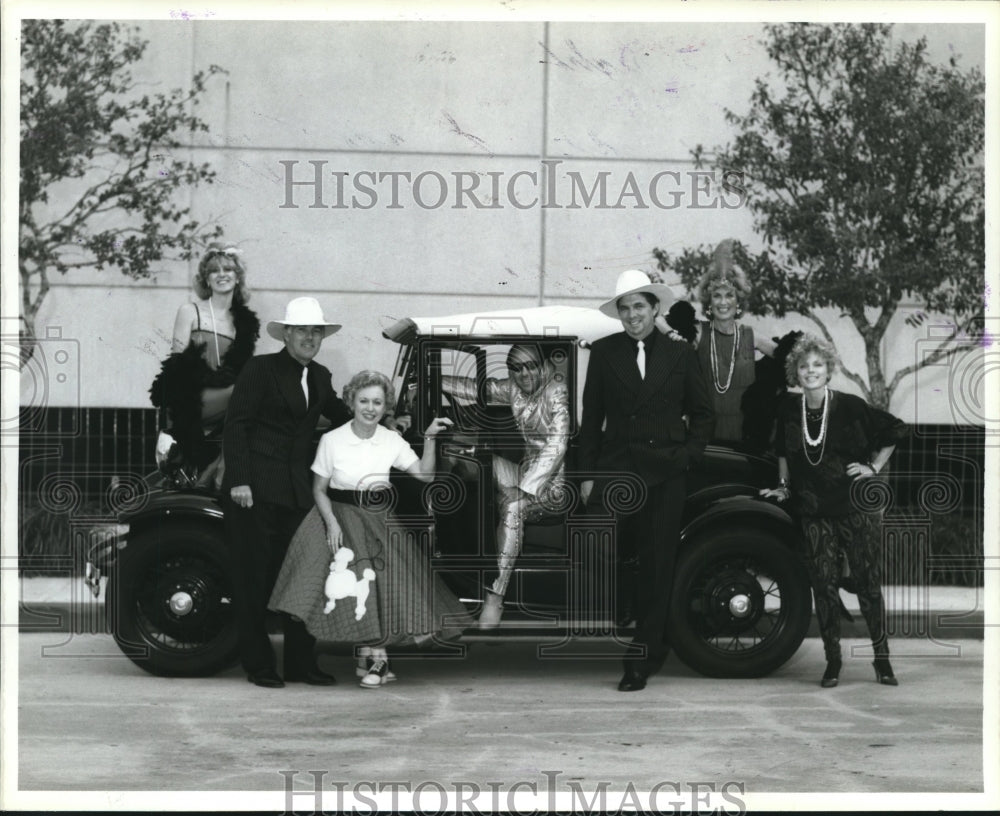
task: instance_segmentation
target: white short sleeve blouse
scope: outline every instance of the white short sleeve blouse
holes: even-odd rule
[[[360,491],[384,486],[388,485],[390,468],[394,467],[405,471],[419,458],[401,435],[380,425],[371,438],[363,439],[355,435],[349,422],[322,436],[311,468],[313,472],[328,479],[328,486],[334,489]]]

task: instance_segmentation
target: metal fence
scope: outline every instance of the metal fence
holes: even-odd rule
[[[113,481],[141,477],[155,469],[154,450],[157,431],[156,409],[86,407],[82,408],[48,408],[42,412],[21,410],[19,493],[22,507],[42,502],[52,503],[52,497],[72,493],[84,504],[100,503]],[[984,428],[971,426],[915,425],[909,438],[900,444],[889,463],[888,478],[891,494],[886,516],[918,517],[928,514],[961,511],[981,521],[984,484]]]
[[[898,446],[891,459],[888,480],[892,490],[892,506],[888,513],[941,514],[959,511],[970,514],[981,522],[984,496],[985,446],[985,430],[980,426],[914,425],[909,437]]]
[[[156,409],[126,408],[48,408],[42,413],[23,409],[19,446],[19,501],[22,511],[39,506],[58,513],[86,507],[91,514],[109,510],[107,499],[112,486],[140,478],[155,469],[154,447],[158,428]]]
[[[53,558],[63,558],[77,575],[92,537],[143,494],[142,478],[155,469],[154,448],[158,427],[155,409],[95,408],[49,408],[43,411],[23,409],[20,433],[19,505],[20,521],[19,568],[47,575]],[[885,511],[883,530],[885,549],[885,580],[892,584],[925,586],[930,583],[983,585],[984,431],[982,427],[916,426],[909,438],[899,445],[890,462],[887,485],[878,485],[872,496]]]

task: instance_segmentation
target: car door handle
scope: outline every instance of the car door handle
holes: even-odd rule
[[[462,447],[454,445],[446,445],[443,449],[444,455],[449,455],[474,456],[476,452],[476,445]]]

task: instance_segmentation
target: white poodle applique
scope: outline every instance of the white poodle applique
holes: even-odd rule
[[[355,613],[355,620],[360,621],[366,612],[365,604],[370,591],[370,583],[376,579],[375,572],[369,568],[363,569],[363,578],[357,579],[354,573],[348,569],[348,565],[354,558],[354,552],[349,547],[341,547],[336,552],[330,566],[330,571],[325,583],[325,594],[328,599],[323,612],[328,615],[335,607],[336,601],[352,596],[356,598]]]

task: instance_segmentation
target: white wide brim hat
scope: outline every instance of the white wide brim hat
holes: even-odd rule
[[[300,297],[292,300],[287,304],[284,319],[267,322],[266,329],[267,333],[276,340],[283,341],[283,329],[287,326],[321,326],[324,330],[324,337],[328,337],[338,331],[343,326],[326,321],[319,303],[314,297]]]
[[[669,286],[651,282],[647,274],[639,270],[626,270],[619,275],[616,284],[614,297],[602,304],[598,309],[604,314],[615,319],[619,318],[617,304],[618,299],[624,296],[637,293],[648,292],[654,295],[658,299],[660,307],[660,313],[663,315],[676,298]]]

